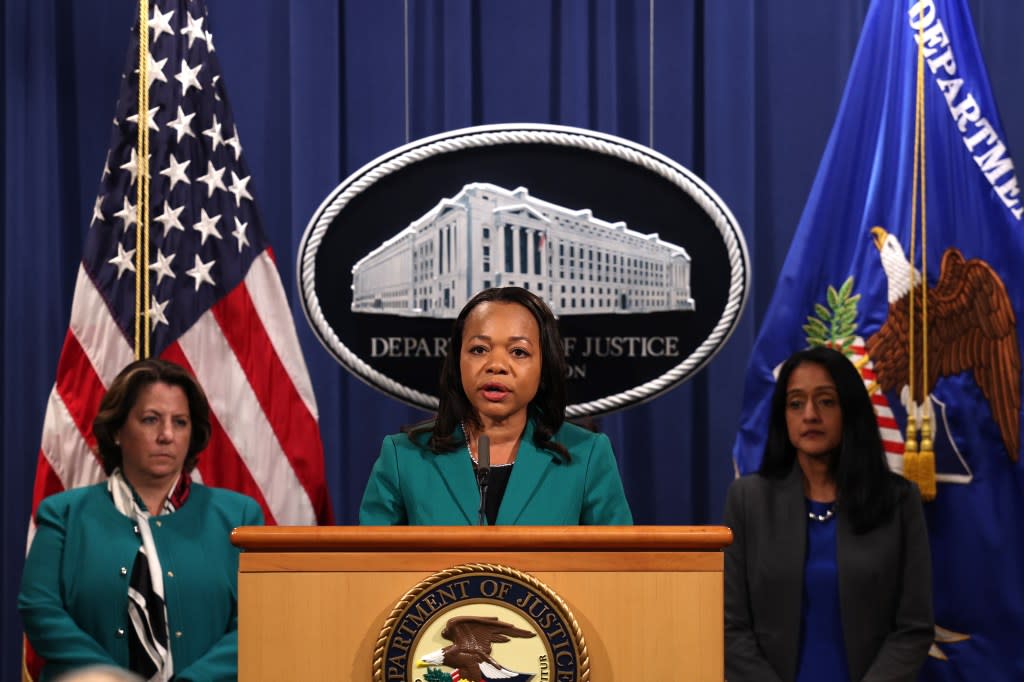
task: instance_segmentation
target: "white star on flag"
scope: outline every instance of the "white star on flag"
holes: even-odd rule
[[[177,278],[170,266],[176,255],[175,253],[171,253],[169,256],[165,256],[159,248],[156,254],[157,260],[149,265],[149,269],[155,272],[157,276],[157,285],[159,285],[165,276],[172,278]]]
[[[241,221],[236,215],[234,218],[236,229],[230,234],[237,239],[239,253],[241,253],[243,246],[247,246],[250,245],[246,236],[246,231],[248,224]]]
[[[114,214],[114,216],[120,218],[124,223],[124,229],[128,230],[131,226],[136,224],[137,213],[135,207],[130,202],[126,194],[123,199],[123,205],[122,209]]]
[[[133,147],[130,151],[130,158],[128,162],[120,166],[120,168],[129,172],[131,178],[130,182],[133,186],[136,182],[139,171],[138,160],[136,151]]]
[[[105,222],[105,217],[102,211],[102,206],[104,195],[101,194],[97,196],[93,209],[92,218],[90,222],[90,228],[94,225],[96,221]]]
[[[160,60],[155,60],[149,53],[147,64],[147,82],[150,89],[154,82],[158,81],[166,83],[167,79],[163,71],[165,65],[169,58],[164,58]]]
[[[191,121],[196,114],[185,115],[183,109],[179,104],[176,119],[167,122],[166,125],[177,132],[176,142],[180,143],[182,139],[185,135],[195,138],[195,134],[191,127]]]
[[[152,329],[155,330],[159,324],[168,325],[170,324],[164,312],[170,301],[169,299],[162,303],[158,302],[155,294],[151,300],[151,305],[148,312],[151,322]]]
[[[193,225],[194,229],[202,234],[201,240],[201,244],[205,245],[207,238],[212,235],[218,239],[222,239],[222,236],[216,227],[222,215],[209,216],[204,207],[201,211],[201,219]]]
[[[116,256],[107,261],[109,263],[115,265],[119,271],[117,277],[119,280],[125,271],[135,272],[134,259],[135,249],[125,250],[122,244],[118,241],[117,248],[118,252]]]
[[[217,150],[219,144],[223,144],[224,140],[221,133],[222,124],[217,121],[216,115],[213,115],[212,119],[212,123],[209,129],[203,131],[203,135],[209,137],[211,140],[213,152]]]
[[[176,229],[184,232],[184,227],[179,217],[184,209],[184,205],[171,209],[169,201],[165,200],[162,214],[153,219],[163,225],[164,236],[166,237],[170,229]]]
[[[242,153],[242,148],[239,137],[236,130],[235,135],[224,140],[225,146],[231,147],[234,151],[235,159],[238,160]]]
[[[203,282],[215,287],[215,283],[209,271],[217,261],[213,260],[205,264],[200,258],[198,254],[196,254],[193,268],[189,269],[186,274],[194,278],[195,290],[198,291]]]
[[[198,74],[203,67],[202,63],[193,68],[189,68],[187,61],[184,59],[181,60],[181,70],[173,77],[181,83],[182,87],[182,96],[187,96],[189,87],[195,87],[198,91],[202,89],[201,85],[198,80]]]
[[[213,193],[215,189],[226,190],[223,180],[223,176],[226,168],[215,168],[212,161],[208,161],[208,169],[205,175],[197,177],[196,180],[202,182],[208,185],[208,197],[212,197]]]
[[[202,26],[203,25],[204,17],[193,18],[190,14],[187,18],[188,25],[180,31],[182,35],[188,35],[188,45],[191,50],[194,40],[199,39],[205,40],[205,33]]]
[[[165,14],[161,12],[159,6],[153,6],[152,18],[146,23],[152,31],[152,42],[156,43],[162,34],[166,33],[173,36],[174,32],[171,27],[170,22],[176,10],[171,10]]]
[[[229,188],[229,191],[236,197],[236,206],[240,206],[243,198],[251,200],[253,198],[246,188],[252,177],[239,178],[233,170],[231,173],[232,179],[232,183]]]
[[[147,128],[156,132],[159,132],[159,127],[155,120],[156,115],[159,111],[159,107],[155,107],[152,109],[148,110],[147,121]],[[138,115],[136,114],[126,118],[127,121],[137,124],[138,122]]]
[[[178,182],[183,182],[186,184],[191,184],[191,180],[187,175],[186,170],[191,162],[191,159],[186,159],[183,163],[178,163],[174,154],[169,154],[169,166],[163,170],[160,171],[160,175],[164,175],[170,179],[170,190],[173,190],[175,186]]]

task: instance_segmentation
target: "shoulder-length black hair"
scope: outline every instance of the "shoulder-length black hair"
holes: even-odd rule
[[[871,530],[890,518],[898,502],[909,486],[905,480],[891,473],[888,467],[874,410],[860,374],[849,359],[838,351],[825,347],[815,347],[793,353],[782,366],[772,397],[769,432],[759,473],[770,478],[782,478],[789,474],[796,461],[796,451],[789,437],[786,421],[787,394],[790,375],[800,365],[811,363],[824,367],[835,383],[842,417],[842,434],[840,444],[828,457],[828,473],[837,486],[837,502],[845,511],[855,531],[861,533]]]
[[[441,369],[438,412],[435,419],[404,429],[411,437],[431,433],[426,445],[435,453],[450,452],[460,447],[461,442],[454,434],[461,423],[465,422],[479,429],[478,417],[463,389],[460,364],[463,333],[466,320],[475,307],[485,302],[516,304],[528,309],[538,324],[542,357],[541,376],[537,393],[529,405],[529,417],[535,421],[534,442],[537,447],[554,451],[568,462],[569,454],[566,448],[552,439],[563,423],[567,400],[564,349],[557,323],[549,307],[540,297],[521,287],[509,286],[482,290],[470,299],[460,312],[453,325],[447,353]]]
[[[93,425],[93,431],[104,470],[109,475],[116,468],[121,466],[123,458],[121,448],[117,441],[117,434],[125,423],[143,388],[156,383],[161,383],[181,388],[187,399],[191,424],[190,443],[183,467],[184,473],[190,473],[196,465],[199,453],[207,446],[211,433],[208,399],[199,383],[186,369],[174,363],[156,358],[149,358],[136,361],[124,367],[113,381],[101,400]]]

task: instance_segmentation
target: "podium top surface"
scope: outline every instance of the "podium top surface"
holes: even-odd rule
[[[731,529],[723,526],[504,526],[482,527],[434,526],[248,526],[234,529],[231,535],[232,543],[248,552],[403,551],[415,550],[456,551],[462,550],[529,551],[545,552],[556,551],[659,551],[719,551],[733,541]]]

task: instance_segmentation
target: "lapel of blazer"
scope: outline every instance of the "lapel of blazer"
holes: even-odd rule
[[[534,425],[532,420],[528,420],[517,453],[508,484],[499,509],[497,520],[498,525],[515,525],[541,481],[548,467],[552,465],[552,456],[546,452],[537,449],[533,442]]]
[[[806,554],[807,517],[802,471],[798,463],[794,461],[792,471],[781,483],[776,510],[780,528],[777,538],[779,555],[783,562],[786,574],[794,577],[790,584],[796,594],[779,594],[778,617],[784,632],[792,633],[792,637],[786,637],[787,650],[782,658],[791,668],[788,678],[795,678],[799,654],[799,635],[801,627],[804,573]]]
[[[456,505],[457,509],[462,513],[464,522],[469,525],[477,525],[480,499],[474,470],[467,451],[461,449],[454,452],[433,455],[432,460]],[[466,446],[464,438],[460,432],[458,436],[463,448]]]

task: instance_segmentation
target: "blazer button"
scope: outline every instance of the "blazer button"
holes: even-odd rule
[[[127,574],[127,568],[125,567],[121,567],[120,570],[120,575],[122,576],[126,576]]]
[[[133,530],[134,534],[139,535],[140,532],[139,529],[138,525],[133,525]]]
[[[181,638],[183,635],[182,630],[181,632],[180,630],[175,632],[175,637],[177,638]]]
[[[125,637],[125,629],[123,628],[118,628],[116,631],[116,637],[121,638]]]
[[[162,523],[160,520],[156,520],[156,522],[155,522],[157,527],[162,527]]]
[[[167,571],[167,576],[173,579],[174,575],[173,571],[169,571],[171,570]]]

